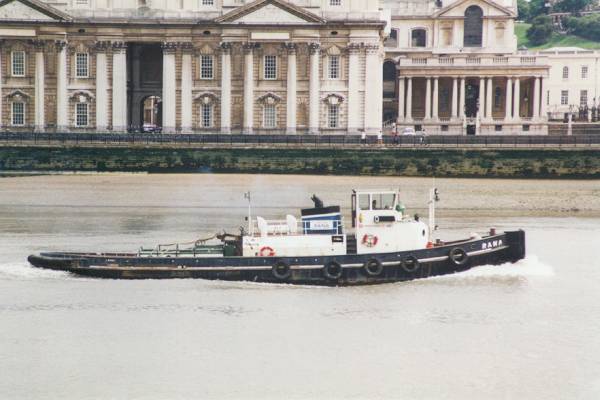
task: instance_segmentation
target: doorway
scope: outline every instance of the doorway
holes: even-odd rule
[[[468,81],[467,83],[465,97],[465,114],[467,118],[476,118],[479,107],[479,84],[472,81]]]
[[[152,96],[147,97],[142,100],[141,109],[142,114],[141,117],[141,128],[142,132],[148,132],[153,133],[162,131],[162,99],[158,96]]]

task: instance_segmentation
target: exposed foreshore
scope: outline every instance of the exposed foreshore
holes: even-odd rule
[[[600,178],[600,151],[591,148],[547,149],[509,148],[483,149],[414,147],[402,148],[369,146],[352,148],[268,147],[232,147],[176,148],[80,146],[55,146],[36,145],[6,146],[0,147],[0,172],[50,172],[54,171],[179,173],[185,172],[301,174],[465,177],[532,178],[571,178],[594,179]]]

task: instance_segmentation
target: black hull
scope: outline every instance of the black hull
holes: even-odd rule
[[[496,265],[517,261],[525,257],[525,231],[514,231],[492,236],[449,244],[428,249],[393,253],[310,257],[201,257],[195,258],[139,257],[135,254],[44,253],[30,256],[28,261],[36,267],[70,272],[84,276],[113,279],[171,279],[191,278],[211,280],[240,281],[336,286],[361,285],[387,283],[411,280],[461,272],[482,265]],[[374,263],[376,267],[368,271],[364,265],[369,262]],[[283,270],[273,271],[276,265],[285,266]],[[465,252],[467,257],[450,257]],[[326,272],[326,265],[332,268]]]

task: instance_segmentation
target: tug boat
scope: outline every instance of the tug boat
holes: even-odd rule
[[[249,192],[245,194],[248,201],[248,228],[241,228],[239,234],[224,233],[189,243],[161,245],[128,253],[45,252],[29,256],[28,260],[35,267],[65,271],[91,277],[117,279],[144,279],[197,278],[210,280],[245,281],[310,285],[345,286],[398,282],[460,272],[482,265],[496,265],[515,262],[525,257],[525,234],[522,230],[499,232],[492,229],[484,235],[472,234],[468,239],[446,242],[432,237],[435,230],[435,204],[439,199],[437,188],[430,190],[428,225],[417,216],[410,217],[401,203],[398,190],[353,190],[351,194],[352,217],[352,229],[346,231],[339,206],[325,206],[319,198],[313,195],[314,208],[301,209],[300,222],[294,215],[287,215],[284,220],[267,220],[259,216],[252,218]]]

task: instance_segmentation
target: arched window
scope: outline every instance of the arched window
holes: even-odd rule
[[[562,78],[564,79],[568,79],[569,77],[569,69],[566,65],[564,68],[563,66],[562,74]]]
[[[474,5],[467,8],[465,12],[464,27],[464,47],[482,47],[483,13],[481,8]]]
[[[412,30],[411,35],[411,46],[414,47],[426,47],[426,30],[421,28],[416,29]]]

